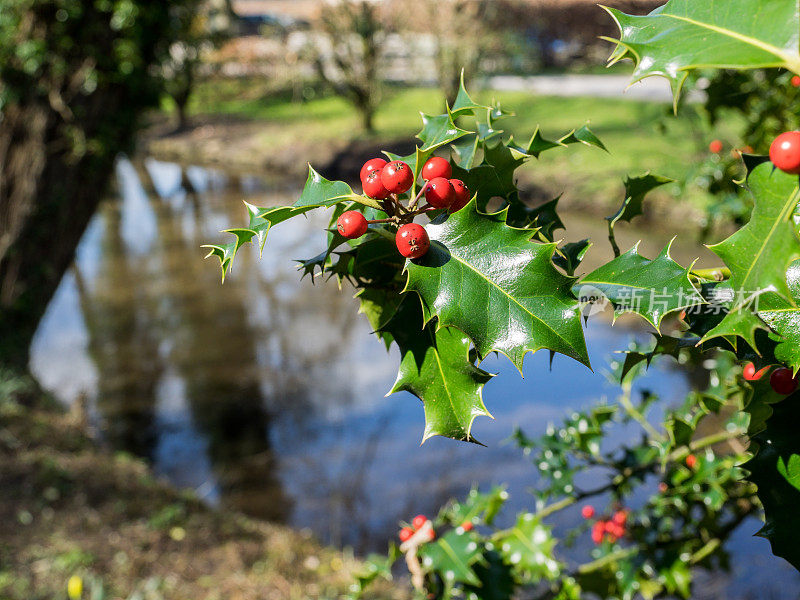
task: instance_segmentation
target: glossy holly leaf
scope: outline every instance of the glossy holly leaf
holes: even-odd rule
[[[435,323],[428,323],[423,326],[423,317],[418,298],[415,294],[408,294],[391,319],[382,330],[390,334],[400,349],[401,362],[397,379],[390,393],[408,390],[423,401],[426,421],[423,442],[436,435],[464,441],[475,441],[471,434],[472,423],[479,416],[491,416],[482,400],[482,388],[493,376],[477,367],[469,359],[470,341],[462,332],[451,327],[437,328]]]
[[[384,329],[395,315],[403,299],[402,295],[394,291],[384,288],[369,287],[360,289],[354,297],[360,302],[359,313],[365,315],[373,330],[385,344],[388,350],[393,339],[390,333]]]
[[[735,351],[739,348],[738,339],[744,340],[754,351],[758,352],[758,345],[756,339],[756,335],[759,330],[767,330],[766,324],[758,317],[749,303],[735,307],[731,307],[720,323],[703,336],[702,342],[708,342],[716,338],[724,338]]]
[[[773,413],[773,405],[785,400],[787,396],[776,393],[771,387],[768,376],[756,381],[748,382],[746,387],[747,391],[744,400],[744,409],[750,416],[748,425],[747,434],[752,438],[766,429],[767,422],[771,417]]]
[[[496,138],[503,134],[502,130],[497,130],[490,124],[479,122],[477,124],[478,132],[466,135],[451,144],[451,148],[456,155],[458,164],[461,168],[467,170],[472,168],[480,144],[485,143]],[[487,121],[491,122],[491,118],[487,116]]]
[[[451,114],[449,113],[434,116],[421,113],[423,124],[423,129],[416,135],[422,142],[421,152],[428,152],[450,143],[471,132],[459,128],[454,122]]]
[[[481,493],[475,488],[471,489],[465,500],[461,501],[453,501],[442,509],[436,521],[448,523],[452,526],[457,527],[467,522],[474,524],[481,522],[487,525],[491,525],[494,519],[508,498],[508,494],[504,487],[497,486],[487,493]]]
[[[565,271],[567,275],[571,277],[575,275],[575,272],[582,262],[586,254],[592,245],[591,241],[585,239],[578,242],[572,242],[565,244],[559,248],[553,259],[554,263]]]
[[[509,146],[520,154],[539,158],[541,153],[554,148],[564,147],[571,144],[580,143],[589,146],[593,146],[606,151],[608,150],[603,143],[591,130],[588,126],[582,126],[581,128],[571,131],[557,140],[549,140],[545,138],[538,127],[537,128],[529,141],[524,145],[520,145],[515,142],[513,138],[509,141]]]
[[[800,246],[792,218],[800,198],[797,176],[792,176],[776,169],[768,162],[753,169],[747,180],[748,187],[756,204],[748,224],[724,241],[709,248],[722,258],[731,271],[730,284],[736,295],[732,309],[748,302],[755,296],[770,291],[775,292],[794,304],[786,279],[786,273],[790,264],[800,257]]]
[[[479,104],[473,100],[465,88],[464,73],[462,68],[460,80],[459,90],[450,112],[453,117],[457,117],[462,116],[471,112],[477,116],[483,111],[491,110],[491,107]]]
[[[643,214],[643,202],[646,195],[654,189],[674,181],[669,178],[657,175],[653,175],[648,172],[643,175],[635,177],[627,177],[624,182],[625,188],[625,198],[619,210],[613,215],[605,218],[613,224],[620,221],[629,222],[634,218]]]
[[[648,368],[657,356],[670,356],[679,360],[681,350],[687,348],[695,348],[697,343],[697,338],[680,338],[652,333],[655,340],[655,346],[650,350],[646,350],[639,344],[634,345],[631,350],[624,352],[625,356],[619,375],[619,381],[623,382],[633,370],[637,366],[644,362]]]
[[[598,297],[597,291],[612,303],[614,310],[614,319],[626,312],[636,313],[647,321],[658,331],[662,320],[667,313],[706,303],[689,279],[690,268],[680,267],[669,255],[671,241],[656,259],[650,261],[638,253],[639,242],[626,253],[618,257],[589,274],[573,287],[573,292],[581,298]]]
[[[492,551],[484,553],[482,560],[477,562],[473,567],[474,572],[480,581],[480,586],[464,585],[464,597],[468,600],[512,600],[517,587],[514,577],[513,566],[505,563],[497,552]]]
[[[366,206],[380,208],[379,204],[374,200],[355,194],[347,183],[327,180],[309,166],[309,175],[301,196],[294,205],[264,209],[245,203],[249,216],[249,226],[245,228],[234,228],[223,231],[234,236],[235,240],[227,244],[216,245],[210,244],[201,246],[210,250],[205,258],[214,256],[219,259],[222,270],[222,281],[230,270],[234,259],[241,246],[256,239],[260,252],[263,251],[267,235],[271,227],[296,216],[305,214],[311,210],[322,207],[329,207],[346,202],[357,202]]]
[[[514,143],[513,137],[510,142],[510,145],[515,148],[518,152],[538,158],[542,152],[555,148],[562,147],[562,145],[559,141],[549,140],[545,138],[541,132],[539,126],[537,128],[529,141],[523,146]]]
[[[423,545],[420,549],[419,553],[423,567],[429,569],[435,565],[436,570],[441,574],[447,587],[451,587],[454,583],[462,583],[480,586],[480,581],[472,568],[482,557],[481,549],[474,535],[467,533],[460,533],[456,530],[452,530],[434,542]]]
[[[775,306],[768,307],[763,305],[759,306],[758,316],[775,332],[780,335],[781,339],[774,351],[776,358],[792,367],[796,373],[800,368],[800,309],[797,305],[800,300],[800,261],[796,261],[790,265],[785,277],[796,306],[793,306],[787,302],[777,301]]]
[[[800,439],[797,434],[797,424],[800,420],[800,397],[796,394],[773,406],[774,413],[766,423],[766,428],[752,439],[758,447],[756,454],[744,467],[750,471],[749,479],[758,486],[757,494],[764,508],[766,526],[757,534],[770,540],[774,554],[782,557],[800,570],[800,546],[797,542],[797,533],[800,529],[800,512],[796,509],[800,502]]]
[[[567,145],[577,143],[581,143],[588,146],[593,146],[607,152],[608,150],[600,139],[590,130],[588,126],[584,125],[582,127],[567,134],[558,141],[562,145]]]
[[[468,206],[454,214],[431,223],[427,228],[432,248],[423,258],[407,262],[408,281],[406,289],[416,291],[421,297],[426,322],[438,316],[440,326],[455,326],[471,338],[481,358],[494,351],[505,353],[521,371],[524,354],[544,348],[567,355],[587,365],[589,361],[581,326],[579,306],[569,290],[573,280],[560,273],[551,262],[557,245],[529,241],[532,231],[507,227],[505,211],[489,215],[477,213],[474,199]]]
[[[513,227],[521,229],[525,228],[529,229],[536,228],[540,236],[546,241],[552,242],[554,232],[558,230],[563,230],[565,227],[558,214],[557,207],[560,197],[533,208],[532,208],[521,202],[515,203],[509,206],[508,211],[507,224]]]
[[[552,535],[551,528],[545,525],[532,513],[523,513],[518,518],[517,522],[511,529],[502,531],[494,540],[495,546],[505,561],[510,564],[529,582],[535,583],[544,580],[553,580],[559,577],[561,569],[560,565],[554,557],[553,552],[556,542]]]
[[[800,19],[796,0],[727,0],[723,3],[711,1],[672,0],[645,16],[627,15],[616,9],[605,7],[620,28],[618,46],[611,58],[612,63],[627,57],[635,62],[634,81],[656,75],[668,78],[677,100],[688,73],[694,69],[717,68],[748,69],[770,67],[783,67],[800,73],[800,56],[798,52],[798,34]]]

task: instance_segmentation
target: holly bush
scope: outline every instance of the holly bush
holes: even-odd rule
[[[641,215],[648,192],[670,180],[648,173],[627,178],[620,209],[606,221],[615,258],[586,275],[579,275],[583,258],[592,250],[590,240],[563,242],[557,199],[532,207],[521,199],[515,171],[544,152],[564,151],[574,143],[606,149],[586,125],[551,140],[537,130],[524,142],[504,133],[503,122],[513,117],[498,104],[480,104],[471,97],[462,82],[458,96],[442,115],[425,115],[414,154],[367,162],[361,174],[364,195],[343,181],[329,181],[313,169],[296,204],[264,209],[248,205],[249,225],[229,230],[231,242],[207,247],[221,262],[224,279],[242,245],[253,242],[263,251],[270,228],[314,209],[331,209],[326,249],[299,265],[302,275],[351,283],[362,312],[383,344],[400,349],[399,373],[391,392],[407,390],[421,399],[426,417],[422,440],[438,435],[473,443],[472,422],[489,414],[481,392],[493,376],[480,367],[490,353],[502,353],[520,369],[526,354],[540,350],[563,354],[590,366],[582,324],[597,304],[610,305],[615,317],[628,312],[646,321],[655,339],[649,346],[626,349],[614,372],[623,392],[616,403],[573,414],[537,440],[517,431],[513,440],[532,460],[540,476],[534,510],[521,513],[509,528],[494,525],[509,494],[508,490],[473,491],[465,500],[448,505],[433,519],[420,515],[400,531],[401,545],[391,545],[388,556],[370,558],[363,576],[353,587],[356,595],[378,576],[391,577],[394,564],[403,556],[416,591],[429,598],[509,598],[522,587],[535,597],[571,599],[593,594],[608,598],[688,596],[694,569],[726,567],[725,540],[744,518],[762,509],[773,552],[800,568],[800,550],[793,540],[800,524],[794,507],[800,495],[800,443],[793,431],[798,405],[796,372],[800,369],[800,242],[798,235],[800,133],[782,137],[770,147],[770,156],[742,154],[745,179],[740,183],[754,204],[749,220],[730,237],[710,247],[722,264],[709,270],[680,265],[670,257],[670,244],[652,259],[641,254],[637,245],[623,252],[615,239],[615,225]],[[610,62],[631,59],[635,80],[658,75],[669,79],[677,100],[688,76],[698,69],[781,69],[800,75],[800,9],[797,0],[730,0],[723,6],[703,0],[671,0],[647,16],[632,16],[608,8],[621,32]],[[652,394],[633,394],[632,382],[655,360],[674,360],[706,381],[687,396],[683,405],[655,419]],[[587,563],[561,557],[549,516],[579,504],[587,525],[564,535],[565,546],[587,532],[596,545]],[[610,449],[603,442],[611,428],[633,424],[642,429],[639,440]],[[584,473],[596,473],[602,483],[589,489],[579,485]]]

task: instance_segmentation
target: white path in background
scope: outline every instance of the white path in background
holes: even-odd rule
[[[583,96],[672,102],[672,95],[668,81],[660,77],[651,77],[630,86],[630,77],[623,75],[579,75],[544,75],[524,77],[520,76],[499,76],[489,77],[486,82],[486,87],[500,91],[526,91],[544,95],[565,96]],[[702,92],[694,92],[688,97],[692,102],[702,98]]]

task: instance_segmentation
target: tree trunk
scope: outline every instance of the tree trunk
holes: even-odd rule
[[[29,347],[37,326],[74,256],[75,250],[90,219],[94,213],[113,172],[114,153],[84,156],[75,160],[68,154],[58,151],[60,117],[48,106],[33,102],[25,106],[16,106],[5,112],[0,133],[0,291],[0,363],[19,369],[26,369],[29,356]],[[132,125],[127,128],[127,138],[133,133]],[[114,102],[105,105],[113,110]]]
[[[117,153],[130,150],[141,110],[156,103],[161,84],[151,69],[171,32],[168,4],[142,5],[136,27],[117,31],[110,25],[113,13],[97,3],[84,3],[84,9],[63,23],[55,18],[60,4],[49,0],[39,0],[29,4],[12,4],[8,17],[19,21],[19,26],[0,41],[5,48],[26,43],[41,50],[42,69],[30,74],[12,60],[0,66],[1,85],[8,93],[0,115],[0,365],[20,370],[27,369],[30,343],[40,320],[73,258],[78,244],[109,183]],[[114,50],[123,37],[138,50],[139,63],[122,78]],[[92,71],[98,84],[92,91],[83,86]],[[61,45],[65,38],[71,40],[69,53]]]

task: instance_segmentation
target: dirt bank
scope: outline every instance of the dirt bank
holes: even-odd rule
[[[65,414],[46,399],[0,374],[0,593],[0,598],[11,600],[65,599],[68,579],[76,575],[83,579],[83,598],[125,599],[138,590],[143,600],[250,600],[320,598],[342,598],[347,592],[359,563],[353,557],[321,546],[306,534],[232,513],[209,509],[190,494],[176,491],[154,478],[146,464],[127,455],[112,455],[100,449],[85,433],[80,416]],[[375,597],[390,598],[397,594],[386,587]],[[102,584],[106,596],[95,595]]]

